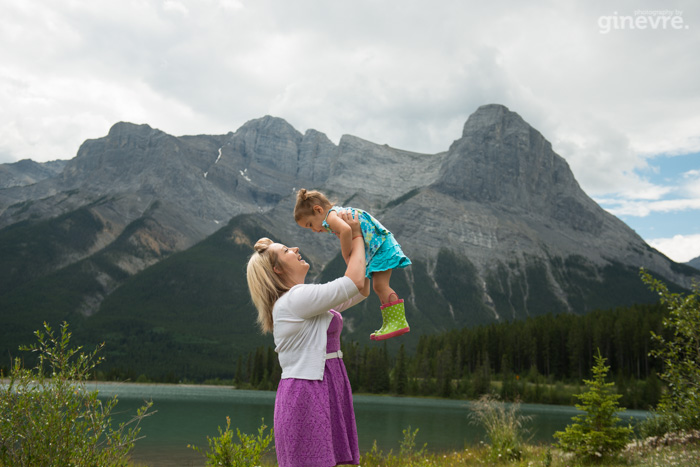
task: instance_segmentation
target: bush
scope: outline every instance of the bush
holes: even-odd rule
[[[361,457],[361,465],[368,467],[411,467],[424,465],[426,461],[426,457],[427,443],[425,443],[421,449],[416,450],[416,446],[415,439],[419,429],[412,431],[410,426],[402,431],[403,435],[403,439],[399,444],[399,456],[393,455],[393,450],[390,450],[388,454],[384,455],[383,451],[378,449],[375,439],[373,443],[372,449]]]
[[[622,396],[611,391],[615,383],[605,383],[609,367],[604,364],[606,360],[599,352],[595,357],[596,363],[592,369],[594,379],[584,381],[589,391],[575,396],[583,403],[575,405],[578,409],[587,413],[572,418],[576,423],[566,427],[564,432],[555,432],[554,437],[559,439],[559,444],[564,451],[572,452],[578,457],[588,461],[597,461],[616,454],[625,447],[633,432],[631,427],[621,427],[616,425],[621,419],[615,414],[626,409],[618,407],[617,400]]]
[[[222,431],[221,427],[218,427],[219,437],[207,437],[209,446],[209,450],[204,453],[200,447],[189,445],[187,446],[208,457],[207,466],[238,467],[258,466],[261,462],[262,457],[268,449],[269,445],[274,439],[274,430],[270,428],[270,433],[264,436],[264,432],[267,427],[262,419],[262,424],[258,429],[258,437],[241,433],[239,429],[236,429],[237,434],[240,444],[234,443],[233,438],[233,433],[230,428],[230,419],[227,415],[226,420],[227,422],[226,429]]]
[[[19,358],[15,360],[9,374],[9,382],[0,392],[0,465],[15,466],[57,465],[68,466],[129,466],[128,455],[134,444],[140,431],[139,424],[151,404],[141,407],[130,422],[121,424],[115,431],[111,426],[111,415],[117,403],[116,396],[104,404],[97,399],[98,391],[86,391],[85,384],[90,373],[101,361],[97,356],[101,346],[89,355],[81,353],[81,347],[73,349],[69,347],[70,335],[67,323],[62,324],[60,337],[55,337],[50,326],[44,322],[45,332],[35,331],[39,344],[20,349],[37,353],[38,363],[33,369],[24,369]]]
[[[641,271],[642,280],[653,290],[659,294],[661,303],[667,307],[668,315],[662,320],[667,335],[652,333],[652,338],[657,347],[649,354],[664,362],[663,372],[658,376],[668,385],[668,390],[662,395],[653,417],[642,424],[642,432],[651,435],[660,435],[666,432],[700,429],[700,303],[697,298],[700,293],[697,283],[693,287],[693,293],[686,296],[670,292],[664,283],[652,278],[646,271]]]
[[[490,443],[490,453],[492,461],[508,460],[512,461],[521,459],[525,442],[522,435],[529,431],[522,426],[532,417],[520,415],[519,410],[520,406],[519,402],[512,403],[508,406],[494,396],[486,394],[477,401],[472,403],[473,411],[470,415],[473,423],[483,425]]]

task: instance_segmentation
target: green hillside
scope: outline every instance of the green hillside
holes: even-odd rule
[[[88,208],[82,208],[45,221],[25,221],[17,223],[0,230],[0,256],[2,263],[0,270],[0,296],[34,279],[45,275],[57,269],[68,258],[75,255],[84,255],[93,246],[98,234],[103,228],[102,222],[91,213]]]
[[[155,380],[164,380],[186,378],[199,380],[207,378],[231,376],[238,355],[246,353],[257,346],[272,344],[271,336],[262,337],[257,327],[255,311],[250,301],[245,278],[245,264],[252,251],[250,241],[269,234],[261,230],[246,216],[242,216],[202,242],[183,252],[175,254],[129,279],[103,302],[99,313],[87,320],[77,337],[86,342],[106,341],[106,360],[103,370],[130,376],[145,374]]]
[[[245,358],[258,347],[272,345],[272,336],[260,334],[255,323],[256,313],[249,298],[245,276],[245,266],[255,240],[271,234],[261,227],[260,217],[253,215],[235,217],[226,227],[186,251],[171,254],[154,265],[130,277],[115,264],[138,247],[131,239],[138,232],[156,232],[158,227],[153,219],[141,218],[125,229],[122,235],[107,248],[74,264],[39,277],[18,279],[0,297],[0,350],[5,355],[16,355],[18,345],[33,342],[32,332],[47,321],[55,325],[64,320],[70,323],[76,342],[90,347],[104,341],[106,362],[100,367],[106,377],[135,379],[142,374],[153,380],[165,381],[231,378],[241,357]],[[613,264],[601,271],[581,257],[552,258],[549,265],[534,260],[522,265],[495,265],[485,285],[479,282],[474,265],[467,259],[443,249],[432,267],[418,260],[409,269],[394,271],[391,285],[406,302],[406,312],[412,331],[404,336],[385,342],[392,354],[403,344],[409,352],[416,350],[421,336],[481,325],[523,318],[522,309],[537,310],[533,315],[558,314],[568,311],[546,280],[549,270],[572,302],[578,305],[571,311],[582,315],[594,309],[606,309],[638,303],[652,303],[655,299],[639,279],[637,270]],[[373,294],[345,315],[344,340],[377,346],[367,336],[381,325],[378,299]],[[323,271],[311,271],[319,282],[342,276],[345,266],[339,254]],[[16,226],[26,238],[40,238],[47,225]],[[105,297],[97,311],[86,312],[90,297]],[[90,227],[89,217],[76,213],[62,219],[83,219],[82,225]],[[15,235],[15,243],[22,238],[10,229],[4,229],[2,235]],[[13,276],[3,264],[4,274],[12,280]],[[54,241],[54,250],[60,250],[61,241]],[[485,303],[492,301],[496,314]],[[7,368],[10,362],[6,359],[0,366]],[[19,256],[14,255],[13,264],[19,263]]]

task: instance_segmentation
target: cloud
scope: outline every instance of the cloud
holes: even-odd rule
[[[163,3],[163,9],[166,11],[173,11],[183,15],[184,16],[189,16],[189,9],[181,2],[173,0],[165,0]]]
[[[692,210],[700,210],[700,197],[693,199],[676,199],[653,201],[638,201],[616,200],[605,200],[605,204],[612,205],[606,208],[607,211],[616,216],[624,216],[645,217],[654,213],[665,213],[680,212]]]
[[[482,4],[452,0],[430,2],[426,0],[331,2],[304,0],[289,2],[231,0],[43,3],[0,0],[0,162],[29,157],[39,160],[72,157],[85,139],[103,136],[116,121],[144,122],[173,134],[219,134],[234,130],[247,121],[269,114],[285,118],[302,132],[313,127],[337,142],[344,133],[411,151],[434,153],[446,150],[460,135],[465,120],[480,105],[500,102],[519,114],[553,143],[554,149],[568,161],[580,185],[592,196],[654,201],[669,195],[639,175],[655,153],[682,154],[699,150],[700,62],[696,59],[700,28],[699,10],[693,2],[678,0],[665,7],[681,10],[689,30],[599,31],[598,18],[614,13],[633,14],[637,4],[626,1],[534,5],[516,1]],[[692,185],[687,186],[688,198],[697,197]]]
[[[686,172],[682,176],[682,182],[679,191],[686,196],[700,198],[700,170],[691,170]],[[700,164],[700,160],[698,163]]]
[[[673,158],[666,158],[664,162],[668,175],[659,178],[659,167],[648,166],[643,172],[650,173],[660,179],[662,184],[652,182],[642,176],[635,173],[638,178],[638,189],[627,188],[626,192],[609,194],[603,197],[595,197],[596,201],[605,207],[608,211],[617,216],[647,217],[653,214],[666,213],[679,213],[696,210],[700,210],[700,170],[687,170],[681,173],[677,173],[673,166]]]
[[[677,262],[685,263],[695,258],[700,256],[700,234],[692,235],[676,235],[671,238],[660,238],[647,240],[647,243],[658,250],[664,252],[668,257]]]

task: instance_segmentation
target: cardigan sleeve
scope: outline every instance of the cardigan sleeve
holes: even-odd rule
[[[345,304],[353,300],[356,295],[360,295],[358,290],[354,283],[350,278],[344,276],[324,284],[301,284],[294,287],[287,292],[286,296],[286,307],[289,312],[298,318],[307,319],[325,312]]]
[[[349,300],[333,308],[336,312],[342,312],[355,305],[365,299],[366,297],[359,292]]]

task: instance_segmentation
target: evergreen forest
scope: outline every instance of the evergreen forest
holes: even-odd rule
[[[575,403],[574,394],[581,392],[581,380],[589,377],[598,351],[609,363],[621,405],[631,409],[646,409],[656,405],[663,391],[662,383],[657,375],[662,371],[662,363],[649,355],[653,346],[651,333],[663,334],[664,307],[656,304],[595,311],[585,315],[565,314],[539,316],[525,320],[465,328],[440,334],[421,336],[415,353],[409,354],[402,345],[394,352],[390,352],[386,343],[342,342],[343,357],[354,393],[363,393],[473,399],[485,394],[497,394],[504,400],[527,402],[571,405]],[[281,370],[273,346],[262,347],[237,360],[235,377],[228,382],[240,387],[274,390],[278,384]]]

